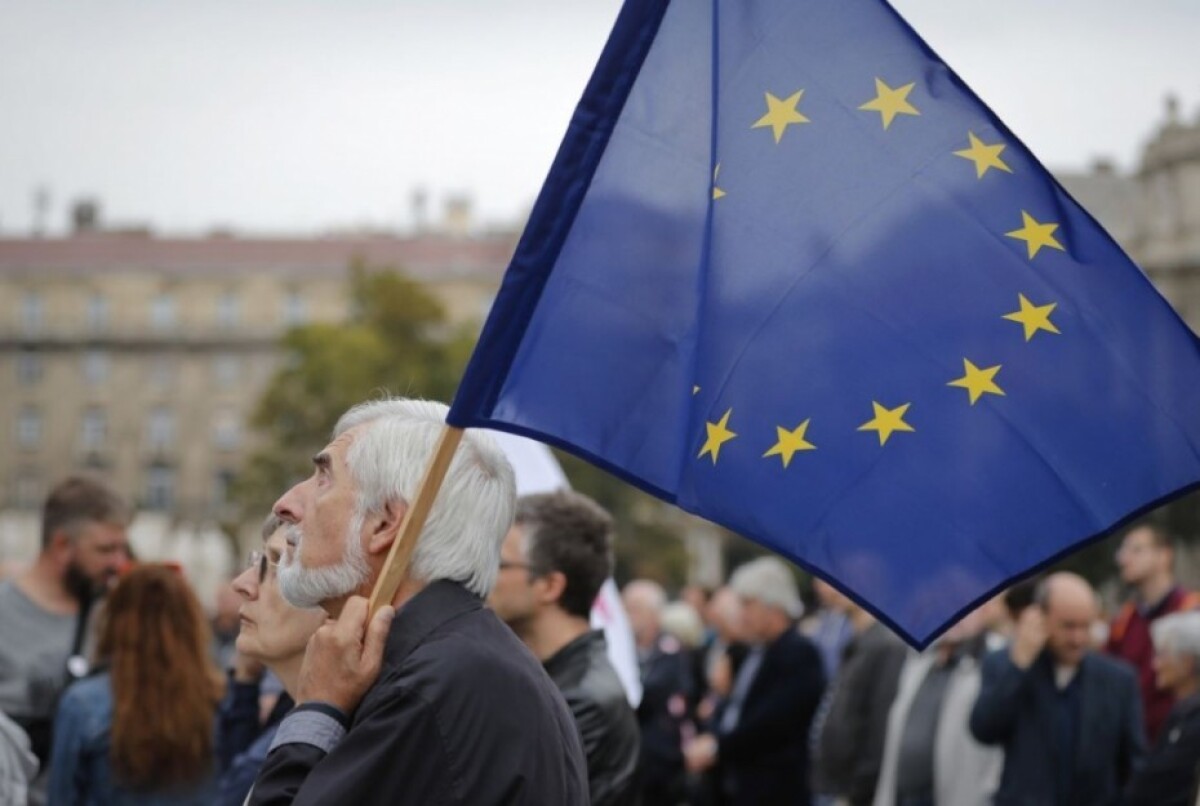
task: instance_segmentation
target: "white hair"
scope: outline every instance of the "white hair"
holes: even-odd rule
[[[1200,675],[1200,611],[1171,613],[1152,622],[1150,627],[1155,648],[1158,651],[1190,657],[1193,661],[1195,674]]]
[[[280,593],[289,604],[299,608],[309,608],[318,607],[322,601],[339,598],[357,591],[369,578],[370,569],[361,540],[361,533],[365,520],[365,512],[356,512],[351,519],[347,532],[344,552],[340,561],[334,565],[316,568],[304,567],[299,560],[299,548],[303,538],[303,529],[298,523],[289,526],[289,540],[294,546],[293,550],[284,552],[280,558],[278,576]]]
[[[704,637],[704,624],[693,606],[686,602],[676,601],[668,604],[662,609],[661,618],[661,626],[663,631],[675,637],[688,649],[695,649],[703,643]]]
[[[662,586],[653,580],[643,579],[635,579],[626,584],[622,592],[622,596],[643,604],[654,613],[661,614],[667,603],[667,596]]]
[[[803,606],[800,599],[795,579],[788,567],[776,557],[764,556],[744,564],[736,569],[730,580],[729,587],[741,597],[756,600],[766,605],[778,608],[794,619],[799,618],[803,613]]]
[[[488,434],[471,428],[464,433],[422,530],[409,573],[417,581],[455,580],[483,598],[491,591],[498,568],[501,544],[512,522],[516,499],[514,473],[502,450]],[[448,406],[431,401],[390,398],[355,405],[340,418],[334,430],[334,439],[352,429],[358,429],[346,455],[346,462],[358,489],[358,511],[364,515],[378,512],[391,501],[409,505],[414,499],[445,424]]]

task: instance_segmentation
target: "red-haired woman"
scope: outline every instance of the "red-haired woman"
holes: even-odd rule
[[[102,672],[72,685],[62,697],[56,719],[49,777],[49,803],[63,806],[101,804],[211,804],[215,791],[214,717],[223,687],[221,675],[209,659],[210,631],[199,602],[180,573],[164,565],[140,565],[126,573],[108,597],[97,649]]]

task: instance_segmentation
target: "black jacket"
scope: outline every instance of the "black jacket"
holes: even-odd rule
[[[1123,802],[1129,806],[1191,806],[1197,783],[1197,764],[1200,760],[1200,693],[1174,705],[1161,729],[1158,740],[1142,768],[1136,773],[1127,790]]]
[[[824,666],[814,645],[794,629],[788,629],[765,650],[758,670],[745,697],[735,726],[729,732],[718,732],[718,757],[724,802],[737,804],[809,804],[809,766],[808,737],[811,723],[825,686]],[[723,711],[714,716],[714,724],[720,726]]]
[[[1102,806],[1117,803],[1121,790],[1139,765],[1144,751],[1143,728],[1137,679],[1131,666],[1095,653],[1088,653],[1079,669],[1080,723],[1076,747],[1066,755],[1056,740],[1054,716],[1058,694],[1051,657],[1046,651],[1025,671],[1014,665],[1006,649],[1001,649],[984,658],[980,693],[970,718],[970,730],[981,743],[1003,746],[1006,756],[1000,785],[993,802],[999,806],[1051,806],[1056,803],[1059,771],[1070,777],[1073,806]]]
[[[641,745],[638,775],[642,802],[649,806],[660,803],[678,803],[684,796],[684,760],[682,750],[684,733],[691,718],[691,707],[696,695],[696,681],[692,680],[689,656],[677,640],[663,634],[649,653],[639,658],[643,695],[636,712],[641,738]]]
[[[907,653],[906,646],[883,625],[876,621],[860,634],[852,637],[845,647],[820,732],[814,776],[817,791],[844,797],[853,806],[869,806],[873,801],[881,767],[889,712],[897,690],[900,670]]]
[[[380,676],[349,721],[347,734],[327,753],[301,739],[275,747],[268,756],[251,794],[251,804],[472,804],[587,804],[586,766],[578,733],[564,700],[534,656],[478,598],[457,583],[443,580],[430,584],[400,609],[391,626]],[[302,705],[282,722],[277,739],[289,733],[288,720],[314,716],[312,706]]]
[[[607,656],[604,632],[596,630],[586,633],[565,646],[545,662],[545,669],[562,693],[579,729],[587,764],[588,781],[592,806],[624,806],[636,802],[636,775],[640,742],[637,722],[620,681]]]

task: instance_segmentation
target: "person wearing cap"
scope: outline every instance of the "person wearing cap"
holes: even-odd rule
[[[722,802],[732,804],[788,803],[809,804],[808,733],[825,686],[824,668],[816,647],[795,628],[803,609],[791,570],[775,557],[762,557],[737,568],[729,585],[741,597],[743,634],[751,647],[734,680],[729,696],[713,716],[714,731],[697,737],[684,749],[689,769],[696,772],[716,767]]]
[[[888,716],[897,691],[900,671],[906,656],[906,646],[871,614],[849,598],[842,596],[840,603],[852,627],[852,635],[844,650],[839,668],[819,714],[813,736],[815,746],[814,783],[816,792],[835,797],[854,806],[865,806],[873,802],[882,764]]]

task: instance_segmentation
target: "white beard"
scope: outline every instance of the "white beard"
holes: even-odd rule
[[[279,589],[284,598],[292,605],[299,608],[318,607],[321,602],[346,596],[360,588],[369,578],[370,570],[361,541],[360,533],[365,520],[365,513],[356,513],[351,520],[345,541],[346,546],[342,559],[335,565],[318,568],[306,568],[300,563],[299,555],[303,532],[298,524],[291,525],[288,543],[294,543],[292,550],[284,552],[280,560],[278,572]]]

